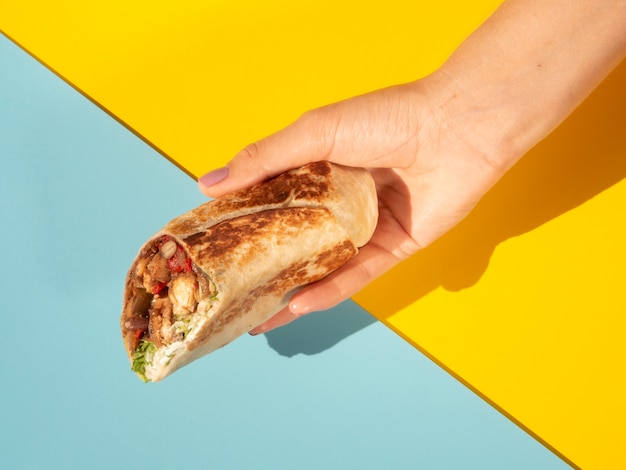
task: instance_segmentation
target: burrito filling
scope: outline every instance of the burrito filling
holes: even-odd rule
[[[123,325],[126,333],[133,336],[133,360],[132,369],[144,378],[145,367],[152,363],[157,348],[166,347],[186,339],[195,326],[194,318],[204,316],[217,296],[216,288],[207,276],[195,265],[177,242],[165,235],[151,244],[143,251],[130,275],[130,289],[133,300],[129,302]],[[171,359],[177,348],[169,348],[172,352],[166,356]]]

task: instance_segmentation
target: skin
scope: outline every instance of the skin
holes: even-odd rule
[[[208,173],[199,180],[199,187],[207,196],[216,197],[252,185],[287,170],[313,161],[326,160],[345,165],[370,168],[377,186],[380,217],[373,239],[350,262],[327,278],[302,290],[291,298],[289,306],[250,333],[263,333],[311,312],[330,308],[353,295],[383,273],[431,243],[453,227],[471,211],[487,191],[529,150],[559,125],[626,56],[626,0],[511,0],[506,2],[462,44],[440,69],[420,80],[380,90],[307,112],[288,127],[246,147],[233,158],[225,168]]]

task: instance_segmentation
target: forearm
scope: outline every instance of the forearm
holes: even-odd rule
[[[462,133],[465,129],[473,134],[468,137],[479,150],[506,170],[522,155],[561,123],[576,107],[626,55],[626,0],[512,0],[506,2],[473,34],[456,51],[432,79],[440,91],[440,108],[450,120],[456,121],[455,129]]]

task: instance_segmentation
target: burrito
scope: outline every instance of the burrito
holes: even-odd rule
[[[376,226],[378,216],[376,190],[370,174],[366,169],[340,166],[326,162],[317,162],[282,174],[255,186],[214,199],[172,220],[141,247],[127,274],[124,291],[121,325],[123,341],[134,372],[145,381],[159,381],[183,366],[222,347],[269,319],[287,304],[291,296],[300,288],[323,278],[343,265],[369,240]]]

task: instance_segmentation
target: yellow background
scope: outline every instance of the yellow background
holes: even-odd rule
[[[625,267],[626,137],[626,67],[623,63],[558,130],[537,147],[488,194],[473,214],[449,234],[357,295],[356,301],[574,465],[584,468],[626,468],[623,440],[626,417],[624,369],[626,321]],[[434,71],[466,36],[498,6],[498,1],[387,2],[325,1],[308,2],[264,1],[107,2],[95,5],[69,1],[4,1],[0,6],[1,30],[193,177],[226,163],[240,148],[286,125],[308,109],[391,84],[413,80]]]

